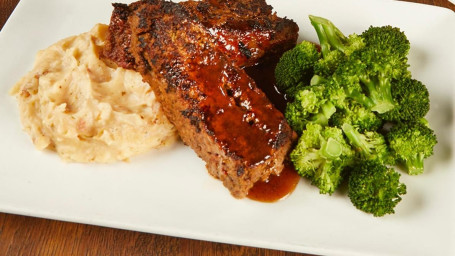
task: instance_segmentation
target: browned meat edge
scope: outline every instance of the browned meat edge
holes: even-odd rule
[[[206,163],[209,173],[223,182],[234,197],[243,198],[256,181],[267,179],[271,173],[279,174],[283,167],[284,158],[290,149],[293,138],[293,133],[283,116],[270,102],[262,91],[258,89],[255,83],[241,68],[234,64],[225,51],[221,50],[217,39],[194,13],[188,11],[183,5],[156,0],[152,1],[134,3],[129,6],[121,5],[115,6],[114,15],[125,17],[131,33],[129,49],[134,57],[135,67],[152,87],[168,118],[176,127],[182,140],[194,150]],[[114,22],[110,29],[110,39],[121,43],[124,38],[116,38],[118,20],[114,18]]]
[[[254,65],[270,56],[279,55],[294,46],[298,35],[298,25],[291,20],[279,17],[272,11],[272,7],[263,0],[246,0],[242,1],[232,0],[204,0],[202,1],[187,1],[178,3],[188,12],[197,17],[202,25],[206,27],[210,34],[217,38],[217,43],[221,51],[225,53],[234,64],[241,67]],[[110,39],[105,51],[106,57],[113,60],[121,67],[134,69],[135,62],[130,51],[130,29],[127,23],[129,11],[138,8],[143,4],[153,4],[152,1],[143,1],[128,6],[124,4],[114,4],[115,9],[112,15],[110,24],[114,37]]]

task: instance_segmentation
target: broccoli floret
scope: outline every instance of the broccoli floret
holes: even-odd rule
[[[299,91],[304,90],[308,87],[308,84],[303,84],[305,83],[301,82],[296,85],[297,86],[292,86],[287,89],[285,93],[285,98],[289,101],[294,100],[296,96]]]
[[[406,194],[406,185],[399,182],[400,174],[393,169],[389,168],[377,161],[365,161],[352,168],[349,178],[348,185],[348,196],[355,207],[365,212],[370,213],[377,217],[393,213],[395,206],[402,200],[401,196]]]
[[[330,117],[337,111],[336,107],[344,103],[345,97],[344,90],[328,80],[322,79],[316,83],[313,78],[312,80],[314,84],[306,87],[302,90],[295,93],[293,101],[287,104],[285,112],[285,117],[293,129],[300,134],[308,122],[319,124],[324,126],[328,125]]]
[[[337,50],[343,53],[348,56],[354,51],[365,46],[362,38],[355,34],[352,34],[347,37],[329,20],[321,17],[310,15],[309,18],[312,24],[316,31],[320,44],[323,57],[325,57],[331,53],[332,51]]]
[[[348,139],[350,145],[354,148],[357,153],[359,159],[366,160],[376,160],[383,164],[394,164],[395,160],[394,156],[389,148],[383,135],[375,131],[365,131],[361,133],[353,126],[347,123],[342,125],[342,129],[344,133]]]
[[[331,102],[326,100],[324,96],[324,86],[310,86],[305,89],[298,91],[295,95],[294,101],[287,104],[285,112],[285,117],[291,126],[296,132],[300,134],[304,129],[307,123],[311,122],[316,123],[322,125],[327,125],[330,117],[336,110],[335,106]]]
[[[343,108],[345,105],[346,95],[343,88],[338,85],[332,78],[333,77],[326,78],[318,75],[314,75],[311,80],[310,83],[311,86],[320,86],[323,88],[322,91],[323,92],[322,97],[324,97],[324,100],[333,102],[332,103],[332,104],[339,108]]]
[[[407,77],[405,77],[395,82],[392,88],[392,95],[393,99],[396,103],[395,107],[390,111],[384,113],[380,116],[385,120],[390,121],[406,121],[417,120],[422,118],[428,113],[430,106],[429,93],[427,87],[421,82],[417,80]]]
[[[374,106],[374,102],[365,94],[361,83],[360,76],[365,72],[366,68],[366,64],[361,61],[358,57],[354,56],[348,60],[341,63],[333,75],[333,80],[341,87],[345,90],[346,97],[356,101],[361,104],[366,108],[370,110]]]
[[[353,52],[363,47],[364,47],[363,39],[359,36],[355,34],[352,34],[346,37],[332,22],[324,18],[310,15],[309,17],[312,25],[314,27],[318,37],[322,53],[322,57],[314,66],[315,75],[316,74],[324,76],[329,76],[335,71],[338,64]]]
[[[410,77],[411,75],[408,69],[409,66],[408,61],[408,55],[410,47],[410,43],[403,31],[396,27],[388,26],[377,27],[371,26],[367,30],[362,33],[361,36],[364,40],[366,45],[364,48],[366,50],[362,58],[376,74],[379,79],[386,79],[390,77],[394,79],[398,79],[402,77]],[[386,75],[385,77],[381,77],[381,75]],[[384,82],[380,80],[379,83]]]
[[[407,56],[409,52],[410,48],[410,43],[405,34],[399,28],[390,26],[385,26],[379,27],[371,26],[360,35],[362,37],[366,47],[374,48],[382,54],[392,56],[398,57],[400,62],[407,62]]]
[[[313,68],[314,64],[320,57],[320,53],[319,53],[315,44],[307,41],[303,41],[292,49],[285,52],[281,57],[275,69],[276,84],[278,88],[281,92],[288,93],[288,89],[289,90],[301,83],[305,85],[309,84],[310,79],[313,75]]]
[[[324,88],[324,95],[325,99],[331,102],[334,106],[338,108],[342,108],[345,107],[346,101],[346,94],[343,88],[341,87],[330,77],[330,79],[323,78],[321,79],[316,79],[321,81],[319,85],[323,86]],[[314,76],[312,80],[313,84],[315,81]]]
[[[396,156],[404,165],[410,175],[417,175],[423,173],[424,169],[424,159],[432,155],[434,146],[437,144],[437,138],[433,130],[427,126],[423,121],[417,120],[419,121],[401,122],[394,125],[386,135],[387,140],[390,148]]]
[[[301,176],[309,178],[312,184],[318,187],[321,194],[332,194],[341,182],[343,168],[352,162],[353,152],[351,148],[344,139],[341,129],[319,125],[313,123],[309,123],[299,139],[297,144],[291,153],[290,157],[297,171]]]
[[[379,113],[383,113],[390,110],[395,106],[391,94],[391,88],[390,83],[383,83],[389,79],[385,79],[381,83],[372,70],[368,68],[368,63],[362,60],[361,52],[354,54],[346,61],[340,64],[337,70],[335,71],[334,76],[335,81],[344,87],[347,96],[361,104],[368,109],[370,109]]]
[[[375,27],[372,26],[360,35],[364,40],[366,45],[359,53],[361,59],[367,66],[367,72],[359,78],[365,86],[368,94],[375,104],[372,110],[380,113],[384,113],[394,108],[395,106],[391,92],[392,88],[392,80],[410,76],[408,60],[407,56],[410,48],[410,44],[405,34],[398,28],[389,26]]]
[[[402,163],[408,170],[409,175],[423,173],[423,160],[433,154],[433,148],[437,142],[436,137],[424,117],[429,109],[429,96],[427,88],[420,82],[412,78],[408,68],[408,56],[410,44],[404,33],[399,29],[391,26],[375,27],[371,26],[360,35],[354,34],[346,36],[330,21],[320,17],[310,16],[311,23],[315,29],[320,42],[320,54],[315,44],[304,42],[282,57],[275,71],[279,89],[291,100],[285,111],[285,116],[290,125],[301,136],[291,153],[290,158],[299,174],[309,179],[313,185],[317,186],[321,194],[332,194],[339,185],[343,178],[349,177],[349,196],[353,204],[359,209],[377,216],[394,213],[394,208],[406,192],[406,186],[399,181],[400,174],[386,166]]]
[[[315,74],[323,76],[328,76],[332,75],[335,71],[340,62],[344,61],[345,57],[347,56],[343,53],[339,51],[333,51],[328,54],[322,58],[319,59],[314,65],[313,69]]]
[[[345,88],[347,96],[357,101],[362,104],[367,108],[381,114],[391,110],[396,106],[392,96],[392,81],[404,77],[408,77],[410,74],[408,70],[407,54],[409,47],[409,42],[406,38],[405,34],[398,29],[388,26],[383,27],[371,27],[360,36],[365,39],[365,47],[357,50],[352,53],[347,60],[341,63],[335,72],[335,79],[339,84]],[[391,50],[391,48],[396,48],[400,50]]]
[[[346,100],[342,108],[338,109],[337,112],[332,115],[330,119],[330,125],[335,126],[341,128],[344,123],[350,124],[356,127],[360,132],[367,131],[376,131],[383,126],[383,120],[377,115],[373,112],[367,109],[360,104],[355,101],[351,100]]]

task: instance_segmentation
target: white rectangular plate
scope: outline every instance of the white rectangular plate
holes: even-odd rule
[[[108,23],[112,9],[110,1],[68,0],[21,0],[0,35],[0,133],[2,137],[0,145],[0,211],[161,234],[244,245],[319,254],[344,255],[454,255],[455,227],[454,204],[454,109],[453,105],[455,82],[455,15],[451,10],[430,6],[391,1],[269,0],[279,15],[294,19],[300,25],[300,39],[316,40],[316,36],[308,20],[308,14],[322,16],[331,20],[347,34],[354,32],[360,33],[370,25],[393,25],[403,29],[411,42],[410,60],[413,76],[427,84],[431,97],[431,109],[428,117],[439,139],[434,155],[426,163],[426,171],[422,176],[413,177],[403,174],[401,179],[407,184],[408,192],[396,209],[396,214],[377,218],[354,209],[344,191],[331,196],[321,195],[303,179],[292,195],[285,200],[270,204],[232,198],[220,182],[209,176],[202,161],[188,148],[180,144],[166,150],[156,151],[134,158],[131,162],[106,165],[63,163],[54,153],[37,151],[26,134],[22,131],[15,99],[7,94],[9,90],[32,66],[36,52],[65,37],[88,31],[95,23]]]

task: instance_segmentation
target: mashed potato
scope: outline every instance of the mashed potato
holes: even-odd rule
[[[64,39],[38,53],[33,69],[16,84],[10,92],[17,97],[23,127],[31,137],[36,148],[40,150],[48,148],[56,151],[64,160],[80,162],[110,162],[127,159],[133,156],[175,141],[177,135],[174,128],[163,114],[153,92],[148,84],[143,82],[140,74],[134,71],[110,67],[98,58],[105,41],[107,25],[98,24],[90,32]]]

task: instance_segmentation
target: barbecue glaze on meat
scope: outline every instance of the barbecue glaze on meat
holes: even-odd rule
[[[220,49],[235,65],[242,67],[254,65],[268,57],[279,55],[295,45],[298,34],[298,25],[289,19],[281,18],[272,13],[272,7],[266,4],[264,0],[203,0],[201,1],[187,1],[178,3],[191,15],[197,18],[201,25],[205,26],[210,34],[216,38]],[[135,67],[135,61],[130,50],[131,39],[131,29],[128,23],[128,18],[136,9],[140,9],[142,5],[153,4],[153,1],[143,1],[134,3],[129,6],[122,4],[115,4],[110,23],[111,37],[107,46],[106,57],[116,62],[119,66],[131,69]]]
[[[216,37],[219,48],[236,65],[240,67],[255,65],[265,57],[279,55],[285,50],[287,50],[295,46],[298,34],[298,28],[297,24],[290,20],[281,18],[272,13],[272,7],[263,0],[206,0],[202,1],[188,1],[179,3],[189,12],[195,15],[202,24],[209,30],[210,34]]]
[[[198,4],[191,2],[180,4],[156,0],[134,2],[130,5],[115,4],[110,26],[110,44],[106,48],[105,55],[119,65],[138,70],[152,87],[168,118],[176,127],[183,142],[190,146],[205,161],[209,173],[222,181],[234,197],[243,198],[256,181],[267,179],[271,173],[279,174],[283,167],[283,162],[287,153],[290,149],[294,134],[281,113],[270,102],[262,91],[258,89],[254,81],[241,69],[241,65],[252,65],[251,58],[257,62],[268,51],[277,51],[278,47],[272,46],[273,37],[260,42],[262,35],[246,36],[255,34],[255,25],[248,29],[233,19],[247,20],[248,12],[244,14],[240,11],[234,13],[236,5],[225,5],[230,7],[211,7],[210,4],[232,4],[236,1],[206,1],[207,6],[225,12],[230,8],[231,21],[209,22],[210,17],[204,18],[199,15],[207,9],[198,8]],[[235,42],[244,38],[250,38],[251,42],[243,44],[256,49],[254,53],[245,55],[242,49],[228,48],[217,31],[232,31],[227,24],[240,28],[246,33],[231,39]],[[263,11],[274,17],[264,1],[257,0],[257,7],[252,7],[251,18]],[[287,37],[283,35],[282,46],[291,47],[289,41],[296,40],[296,35],[292,34]],[[269,24],[270,29],[280,25]],[[295,24],[286,19],[289,24]],[[221,29],[214,30],[215,26]]]

